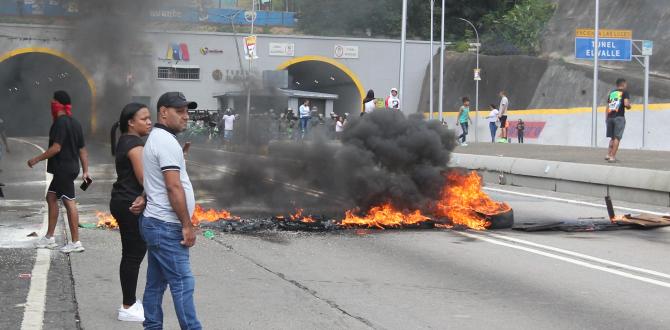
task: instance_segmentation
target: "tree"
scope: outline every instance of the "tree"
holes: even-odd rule
[[[401,10],[402,3],[398,0],[296,0],[296,8],[299,14],[299,29],[308,34],[350,36],[365,36],[369,33],[373,36],[396,38],[400,36]],[[446,8],[446,34],[453,38],[462,38],[469,27],[462,22],[455,19],[459,17],[467,18],[478,25],[484,16],[490,12],[508,9],[515,5],[513,0],[448,0]],[[423,0],[409,0],[408,7],[408,37],[418,39],[428,39],[430,35],[430,2]],[[440,22],[441,0],[435,0],[435,35],[440,36]]]

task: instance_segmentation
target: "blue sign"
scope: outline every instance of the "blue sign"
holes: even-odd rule
[[[631,61],[632,57],[632,40],[628,39],[622,39],[600,38],[599,41],[599,60],[610,61]],[[585,59],[592,60],[594,57],[594,38],[578,38],[575,39],[575,59]]]

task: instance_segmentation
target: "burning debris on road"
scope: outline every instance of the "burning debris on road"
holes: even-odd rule
[[[466,173],[455,170],[443,174],[444,182],[440,199],[428,202],[422,209],[401,209],[388,202],[369,208],[366,212],[359,209],[346,210],[343,217],[332,217],[307,213],[303,208],[297,208],[293,214],[264,217],[239,217],[226,210],[206,209],[198,204],[191,219],[193,225],[205,229],[214,229],[226,232],[238,231],[239,232],[276,229],[294,231],[321,231],[359,228],[378,229],[403,229],[462,228],[480,230],[507,228],[513,226],[513,210],[505,203],[493,201],[482,189],[481,177],[475,172]],[[98,222],[97,227],[111,229],[119,228],[117,222],[111,215],[97,211]]]
[[[440,200],[429,202],[423,210],[398,209],[390,201],[374,207],[361,214],[360,210],[346,210],[344,218],[339,219],[305,213],[304,209],[300,208],[288,216],[278,215],[268,219],[243,219],[231,216],[230,212],[210,210],[206,213],[199,205],[193,219],[194,225],[204,220],[208,222],[200,225],[205,228],[216,228],[225,231],[243,231],[263,229],[276,229],[298,231],[318,231],[355,228],[386,229],[412,229],[449,228],[459,227],[480,230],[511,227],[513,223],[513,212],[508,204],[494,201],[482,190],[481,179],[476,172],[464,173],[453,171],[444,175],[444,185]],[[218,214],[223,215],[216,219]]]
[[[96,215],[96,216],[98,220],[96,227],[98,228],[109,229],[118,229],[118,223],[114,217],[111,214],[98,211],[97,210]]]

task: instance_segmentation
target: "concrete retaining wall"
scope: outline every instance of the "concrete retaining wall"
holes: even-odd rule
[[[509,116],[512,126],[520,118],[527,122],[545,122],[545,127],[537,138],[526,138],[524,143],[572,146],[590,146],[591,122],[591,110],[586,108],[569,109],[512,111]],[[647,112],[645,139],[646,149],[653,150],[670,150],[670,130],[666,127],[670,120],[670,105],[651,105],[651,110]],[[628,149],[642,149],[642,116],[641,105],[635,104],[633,110],[626,112],[626,128],[621,144],[621,148]],[[481,111],[477,130],[479,142],[487,142],[491,140],[487,119],[485,117],[489,111]],[[597,123],[597,141],[598,147],[607,147],[609,142],[605,135],[605,113],[599,111]],[[456,124],[456,118],[454,113],[449,113],[447,119],[450,128],[454,128]],[[471,142],[475,140],[475,128],[473,123],[470,128],[468,139]],[[513,143],[517,143],[517,136],[510,136]],[[475,118],[474,112],[472,118],[474,124]],[[460,128],[456,128],[458,134],[460,134]]]
[[[632,202],[664,206],[670,206],[670,172],[666,171],[584,164],[530,159],[464,154],[453,154],[450,165],[480,171],[485,181],[511,185],[598,197],[609,195],[614,199]]]

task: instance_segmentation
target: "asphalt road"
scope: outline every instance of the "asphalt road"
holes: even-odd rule
[[[323,233],[266,232],[250,234],[219,233],[210,241],[199,234],[197,244],[191,251],[193,271],[196,277],[196,302],[200,319],[206,329],[302,329],[329,328],[427,329],[431,328],[468,329],[496,328],[501,329],[669,329],[670,321],[666,306],[670,293],[670,265],[665,254],[670,243],[670,230],[662,230],[576,233],[550,232],[532,234],[507,230],[488,232],[437,230],[342,231]],[[45,290],[36,292],[45,296],[44,329],[141,329],[141,324],[116,322],[116,311],[121,300],[118,273],[120,243],[118,231],[86,229],[80,233],[87,252],[66,257],[53,250]],[[18,329],[24,317],[25,304],[33,279],[19,278],[19,274],[32,272],[35,254],[26,235],[41,228],[44,210],[41,202],[45,185],[43,169],[27,170],[23,165],[30,155],[37,152],[34,146],[13,140],[14,152],[1,162],[0,181],[7,183],[5,200],[0,200],[0,308],[2,329]],[[606,215],[605,209],[588,203],[603,204],[600,200],[586,197],[504,187],[505,191],[489,191],[494,198],[507,201],[514,209],[517,222],[544,222]],[[268,208],[246,204],[222,205],[216,198],[232,188],[216,183],[226,175],[226,164],[235,155],[193,148],[189,170],[200,202],[208,207],[226,208],[238,214],[269,213]],[[114,171],[106,145],[91,143],[94,185],[79,198],[83,222],[94,222],[94,210],[105,211]],[[164,302],[167,329],[178,328],[168,293]],[[285,198],[289,200],[310,191],[285,185]],[[668,209],[617,202],[618,206],[663,212]],[[323,197],[311,195],[306,200],[316,206]],[[32,139],[42,146],[45,139]],[[141,274],[139,296],[144,286]],[[58,231],[62,243],[64,229]]]

